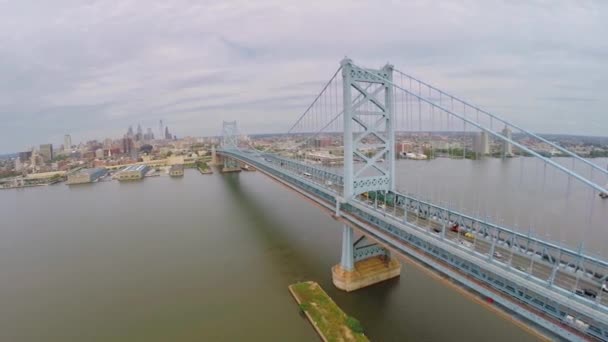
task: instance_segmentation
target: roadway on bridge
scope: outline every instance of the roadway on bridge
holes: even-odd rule
[[[500,241],[494,245],[494,253],[491,254],[492,243],[489,236],[485,238],[477,235],[467,239],[462,233],[453,232],[447,225],[444,239],[482,257],[486,257],[491,262],[505,268],[512,268],[519,272],[523,278],[533,277],[539,280],[546,282],[548,287],[553,272],[554,266],[535,253],[531,252],[525,253],[509,247],[505,241]],[[565,267],[559,267],[554,276],[553,284],[569,292],[574,296],[578,291],[578,295],[590,301],[595,301],[604,305],[608,306],[608,296],[601,289],[601,285],[591,276],[578,272],[571,271]],[[427,232],[441,238],[442,223],[437,220],[424,218],[409,210],[407,216],[407,222]],[[376,207],[374,202],[358,196],[359,202],[386,215],[391,216],[399,221],[403,221],[404,209],[400,207]],[[342,193],[342,186],[335,184],[329,184],[323,179],[314,175],[305,175],[309,180],[322,187],[330,189],[338,194]],[[285,164],[280,167],[292,173],[302,176],[299,171]],[[584,294],[586,289],[598,294],[596,298]]]

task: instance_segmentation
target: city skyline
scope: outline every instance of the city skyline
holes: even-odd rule
[[[110,3],[93,3],[87,6],[36,5],[40,10],[35,12],[27,2],[1,4],[0,36],[6,58],[0,66],[8,82],[2,88],[5,97],[0,101],[0,125],[8,131],[0,139],[0,153],[9,153],[48,142],[59,143],[68,132],[74,141],[118,135],[130,122],[141,122],[144,127],[155,127],[162,116],[181,135],[203,136],[220,134],[217,129],[222,120],[238,120],[243,131],[249,134],[281,132],[299,115],[322,86],[324,76],[337,68],[337,61],[345,55],[367,65],[382,65],[388,61],[415,75],[426,75],[427,80],[506,118],[540,133],[563,133],[602,136],[607,126],[605,90],[602,81],[608,72],[603,66],[608,47],[602,38],[607,34],[605,4],[592,1],[574,4],[566,2],[499,2],[488,4],[467,1],[430,4],[394,4],[378,7],[371,3],[324,3],[324,12],[298,3],[288,9],[278,7],[276,2],[196,5],[177,2],[161,7],[133,1],[118,7]],[[362,29],[358,23],[381,15],[384,19]],[[30,17],[28,21],[18,20],[23,15]]]

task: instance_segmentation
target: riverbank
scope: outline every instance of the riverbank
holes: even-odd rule
[[[324,341],[370,341],[364,334],[360,323],[355,319],[345,314],[320,286],[315,282],[309,281],[293,284],[288,287],[290,292],[302,310],[317,332]]]

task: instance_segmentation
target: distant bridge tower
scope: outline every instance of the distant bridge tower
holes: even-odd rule
[[[363,69],[353,64],[352,60],[346,58],[341,62],[343,79],[344,161],[344,182],[343,201],[347,202],[357,195],[370,191],[395,191],[395,145],[393,95],[392,81],[393,77],[393,66],[388,64],[381,69]],[[345,224],[343,227],[341,263],[332,267],[332,279],[335,286],[346,291],[351,291],[399,276],[401,267],[398,261],[392,258],[388,250],[368,240],[364,235],[355,241],[353,228]],[[355,165],[355,159],[362,162]],[[339,213],[339,203],[336,211]]]
[[[233,150],[238,149],[238,138],[237,121],[223,121],[222,131],[222,135],[221,148],[224,150]],[[222,172],[237,172],[242,171],[237,161],[231,158],[224,157],[223,158],[223,165]]]
[[[237,122],[235,121],[223,121],[222,132],[222,138],[221,145],[222,149],[235,149],[238,147],[238,143]]]
[[[393,95],[393,86],[384,80],[393,81],[393,66],[388,64],[381,69],[363,69],[353,64],[352,60],[346,58],[341,62],[343,79],[344,127],[344,200],[347,201],[353,197],[364,192],[377,190],[392,191],[395,187],[394,175],[395,171],[395,145]],[[361,166],[355,169],[354,158],[363,162]]]

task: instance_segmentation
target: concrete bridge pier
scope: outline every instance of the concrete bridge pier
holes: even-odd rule
[[[228,157],[222,156],[223,164],[223,166],[221,170],[222,173],[237,172],[241,172],[241,168],[239,164],[239,162],[234,159]]]
[[[396,277],[400,276],[401,264],[396,259],[391,258],[390,251],[370,241],[363,235],[355,241],[353,228],[345,224],[343,227],[342,238],[342,248],[341,263],[332,267],[332,279],[335,286],[340,289],[349,292],[368,286]]]

